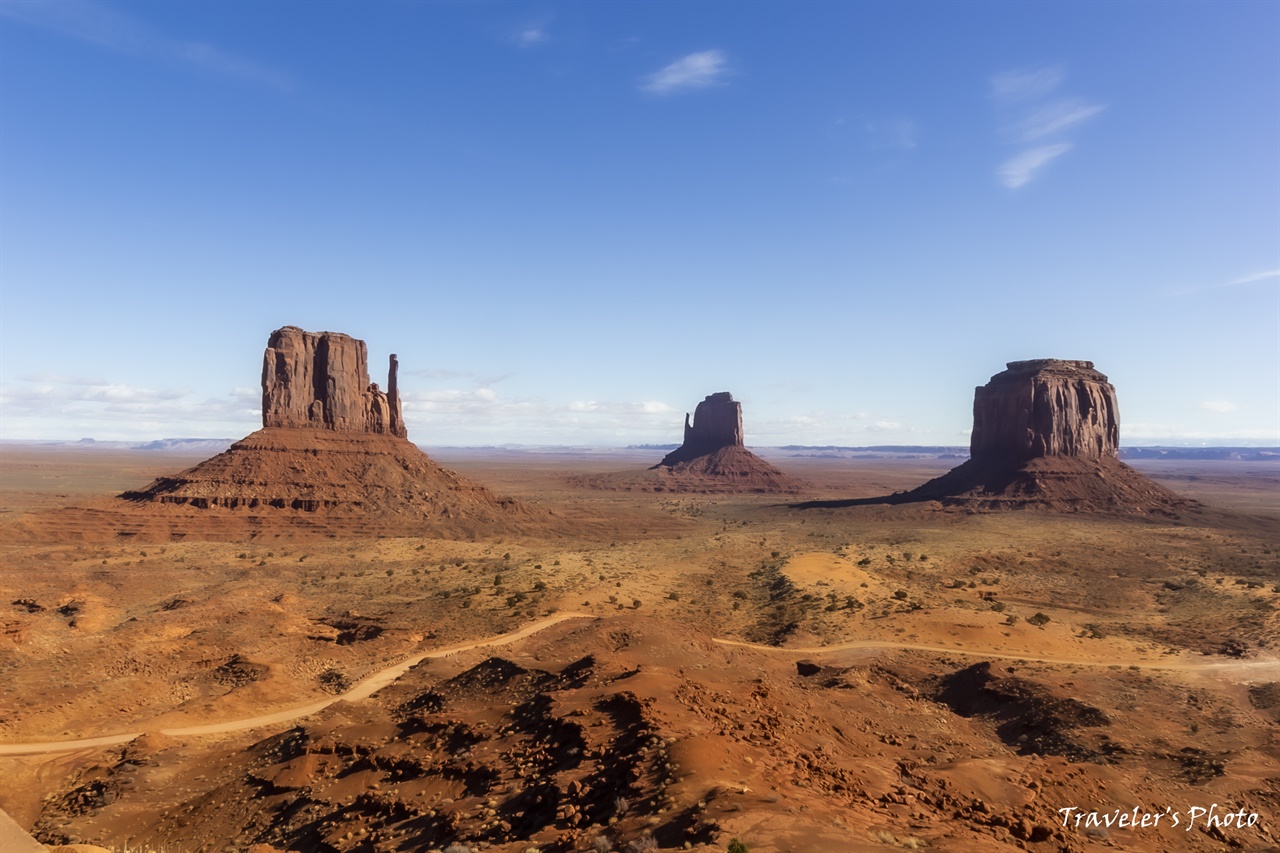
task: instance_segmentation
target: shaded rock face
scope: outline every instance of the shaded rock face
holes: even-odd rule
[[[971,457],[980,463],[1048,457],[1115,458],[1118,452],[1119,419],[1115,389],[1090,361],[1042,359],[1007,363],[1007,368],[975,391],[974,424],[971,439]]]
[[[734,401],[731,392],[719,392],[707,396],[695,409],[691,424],[690,417],[686,414],[683,445],[663,459],[662,466],[711,454],[725,447],[744,447],[741,403]]]
[[[384,393],[377,384],[369,381],[366,344],[345,334],[331,332],[311,333],[290,325],[272,332],[264,355],[262,379],[263,425],[267,428],[305,428],[406,437],[397,385],[398,363],[395,354],[390,357],[388,390]]]

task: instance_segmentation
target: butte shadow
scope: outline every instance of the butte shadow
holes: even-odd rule
[[[570,484],[591,488],[655,492],[696,493],[799,494],[810,485],[785,473],[745,448],[741,405],[728,391],[709,395],[697,405],[692,417],[686,413],[683,444],[644,472],[628,472],[599,476],[570,478]]]
[[[994,511],[1014,509],[1172,517],[1201,507],[1197,502],[1181,497],[1118,460],[1119,415],[1115,389],[1090,361],[1042,359],[1012,362],[984,386],[976,387],[970,460],[911,491],[878,497],[793,504],[799,509],[930,503],[973,511]]]

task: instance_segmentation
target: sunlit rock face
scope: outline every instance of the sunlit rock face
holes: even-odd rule
[[[271,334],[264,355],[262,378],[263,424],[267,428],[305,428],[406,437],[397,385],[397,360],[394,354],[390,358],[387,392],[382,391],[376,383],[370,383],[365,342],[341,333],[328,332],[312,333],[287,325]]]

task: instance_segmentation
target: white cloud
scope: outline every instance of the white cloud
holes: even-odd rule
[[[48,438],[131,434],[135,437],[165,437],[188,430],[192,424],[202,424],[204,433],[215,432],[225,437],[245,434],[260,425],[261,392],[257,389],[236,388],[225,395],[200,399],[188,389],[155,389],[97,380],[37,374],[0,387],[0,410],[4,412],[3,425],[5,433],[22,432],[28,436]]]
[[[1064,131],[1091,118],[1104,110],[1106,106],[1087,103],[1080,99],[1062,99],[1046,105],[1023,119],[1017,127],[1016,135],[1021,141],[1028,142]]]
[[[1074,96],[1049,98],[1050,94],[1060,87],[1066,78],[1062,66],[1047,66],[1039,69],[1005,71],[990,78],[990,98],[996,102],[999,120],[998,131],[1006,140],[1022,145],[1029,143],[1042,143],[1006,159],[997,169],[997,176],[1001,184],[1010,189],[1017,189],[1029,184],[1046,164],[1071,150],[1074,143],[1064,138],[1066,134],[1104,111],[1106,107]]]
[[[1231,413],[1238,410],[1237,404],[1229,401],[1205,401],[1200,404],[1200,408],[1204,410],[1219,413]]]
[[[1224,286],[1232,286],[1236,285],[1247,284],[1274,278],[1280,278],[1280,269],[1263,272],[1242,277],[1230,282]]]
[[[894,118],[865,120],[863,124],[863,130],[872,148],[883,149],[911,149],[917,147],[918,131],[916,123],[911,119],[903,117],[892,117]]]
[[[1011,189],[1019,188],[1030,182],[1041,168],[1054,159],[1069,151],[1073,146],[1069,143],[1060,143],[1052,145],[1044,146],[1025,151],[1002,164],[997,173],[1002,184]]]
[[[1216,290],[1232,287],[1251,284],[1274,279],[1280,279],[1280,269],[1276,269],[1248,275],[1229,281],[1180,289],[1172,292],[1172,295],[1185,295],[1193,293]]]
[[[664,95],[721,85],[728,75],[727,55],[722,51],[714,49],[690,54],[643,78],[639,84],[640,90],[651,94]]]
[[[1014,102],[1042,98],[1058,87],[1065,77],[1064,69],[1060,66],[1049,66],[1031,70],[1010,70],[993,75],[990,79],[990,97],[1000,102]]]
[[[185,65],[191,68],[283,91],[291,90],[295,83],[290,75],[201,42],[178,39],[160,33],[106,3],[86,0],[6,0],[0,3],[0,16],[30,24],[122,53]]]
[[[516,44],[522,47],[530,47],[545,43],[550,39],[544,27],[540,26],[530,26],[521,29],[512,35],[511,40]]]

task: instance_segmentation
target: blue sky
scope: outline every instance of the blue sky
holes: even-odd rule
[[[678,441],[684,412],[709,392],[731,390],[744,404],[748,444],[967,444],[973,389],[1013,359],[1090,358],[1118,386],[1124,443],[1280,443],[1280,5],[1272,2],[1086,3],[502,3],[498,2],[150,3],[1,0],[0,14],[0,438],[239,437],[258,426],[260,354],[270,331],[285,324],[347,332],[368,341],[375,375],[396,351],[411,438],[424,445],[513,443],[603,445]]]

